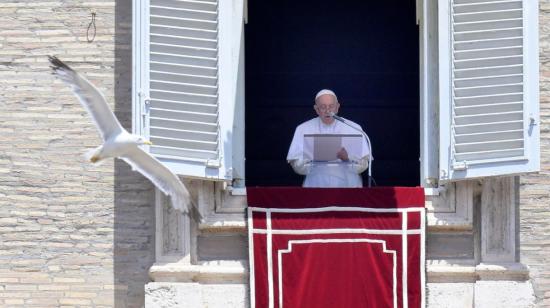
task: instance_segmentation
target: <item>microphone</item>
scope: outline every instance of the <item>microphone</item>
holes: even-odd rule
[[[343,123],[346,123],[345,119],[341,118],[343,117],[338,116],[333,112],[329,112],[330,117],[331,117]]]
[[[350,124],[343,118],[339,116],[338,116],[333,112],[329,112],[329,116],[354,129],[355,130],[359,131],[365,138],[369,147],[370,152],[369,156],[368,175],[368,187],[371,187],[372,169],[372,148],[370,140],[367,134],[362,130],[361,129]]]

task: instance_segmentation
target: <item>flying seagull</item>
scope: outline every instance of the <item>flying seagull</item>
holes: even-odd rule
[[[107,158],[120,158],[130,165],[148,179],[163,192],[171,197],[172,207],[184,213],[188,213],[191,205],[191,199],[188,191],[178,177],[159,161],[138,146],[143,145],[151,145],[151,142],[140,136],[128,133],[121,125],[109,107],[104,97],[97,88],[86,79],[56,57],[48,56],[54,74],[71,87],[73,92],[91,116],[103,140],[103,144],[87,153],[87,157],[91,163],[98,163]]]

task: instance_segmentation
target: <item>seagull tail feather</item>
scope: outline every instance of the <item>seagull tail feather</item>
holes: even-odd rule
[[[183,213],[187,213],[187,211],[188,211],[186,202],[180,198],[179,198],[175,195],[171,195],[170,197],[170,201],[173,208]]]
[[[91,162],[93,165],[98,166],[102,164],[104,160],[100,159],[100,153],[102,148],[101,146],[93,149],[91,149],[89,150],[84,153],[83,156],[87,162],[88,161]]]
[[[54,56],[48,56],[48,59],[52,65],[52,70],[53,68],[55,73],[56,72],[60,70],[73,71],[72,69],[63,62],[56,57]]]
[[[190,199],[186,199],[176,198],[174,196],[170,196],[170,201],[172,205],[172,207],[178,211],[179,211],[184,214],[190,215],[195,221],[201,222],[203,221],[203,217],[197,208]]]

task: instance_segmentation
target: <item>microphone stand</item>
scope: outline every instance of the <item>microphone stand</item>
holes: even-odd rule
[[[342,123],[348,126],[361,133],[365,138],[369,147],[369,155],[368,176],[368,185],[369,189],[371,187],[372,169],[372,148],[370,140],[367,134],[362,130],[348,123],[345,119],[341,117],[336,115],[335,113],[331,112],[330,115],[333,119],[337,120]]]

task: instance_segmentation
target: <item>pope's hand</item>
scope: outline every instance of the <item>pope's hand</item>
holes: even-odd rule
[[[348,161],[349,159],[348,154],[345,148],[342,147],[337,153],[337,158],[341,159],[343,161]]]

